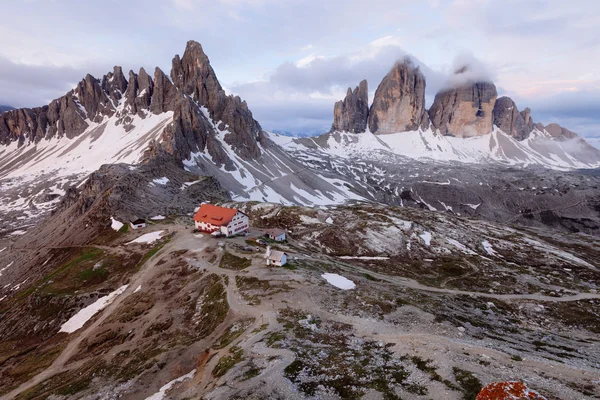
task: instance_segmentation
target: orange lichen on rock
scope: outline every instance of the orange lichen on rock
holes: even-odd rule
[[[517,381],[509,381],[507,382],[497,382],[491,383],[484,387],[479,393],[476,398],[476,400],[548,400],[538,393],[528,388],[524,383]]]

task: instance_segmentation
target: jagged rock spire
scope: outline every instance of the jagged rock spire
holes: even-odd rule
[[[387,75],[383,79],[377,88],[369,114],[369,128],[372,133],[385,134],[408,131],[413,131],[424,125],[428,125],[425,106],[425,78],[419,68],[414,65],[410,58],[406,57],[403,61],[397,62]]]
[[[334,110],[334,120],[331,131],[342,131],[356,133],[365,132],[367,127],[369,109],[368,108],[368,88],[367,81],[363,80],[353,91],[349,87],[345,99],[335,103]]]
[[[519,111],[514,101],[508,97],[499,97],[496,102],[493,111],[493,124],[502,130],[502,131],[518,140],[522,140],[528,137],[532,129],[529,128],[522,115]]]

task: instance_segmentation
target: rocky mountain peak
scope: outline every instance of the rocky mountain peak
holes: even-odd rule
[[[478,136],[491,133],[493,129],[493,110],[496,102],[497,92],[495,85],[491,82],[481,81],[472,82],[468,76],[464,75],[470,70],[466,67],[462,67],[456,71],[455,81],[461,82],[458,86],[450,87],[436,94],[434,101],[429,111],[429,116],[432,123],[443,135],[462,137]]]
[[[521,115],[530,132],[532,131],[534,127],[534,123],[531,117],[531,108],[527,107],[519,113],[521,114]]]
[[[154,85],[150,107],[151,113],[158,114],[168,111],[173,111],[175,108],[175,102],[178,98],[178,91],[166,74],[157,66],[154,73]]]
[[[128,82],[124,75],[120,66],[114,66],[113,71],[114,72],[110,72],[103,77],[101,85],[102,89],[109,97],[113,102],[115,109],[119,101],[125,94],[128,86]]]
[[[526,122],[522,114],[518,110],[517,106],[511,98],[507,97],[499,97],[496,102],[493,111],[493,123],[504,132],[518,140],[522,140],[528,137],[532,130]],[[529,115],[526,116],[530,119]]]
[[[577,134],[563,127],[556,123],[551,123],[544,127],[547,133],[552,137],[559,140],[565,140],[577,138],[578,136]]]
[[[407,57],[402,62],[397,62],[387,75],[383,79],[377,88],[369,114],[369,128],[372,133],[385,134],[407,131],[413,131],[424,125],[428,125],[425,106],[425,77],[417,66]]]
[[[249,159],[256,159],[261,155],[258,143],[267,146],[266,139],[258,122],[254,120],[251,112],[245,103],[236,96],[227,96],[219,82],[207,56],[198,42],[188,41],[183,57],[175,56],[172,62],[171,77],[175,86],[184,94],[192,98],[198,105],[206,107],[212,121],[223,131],[227,130],[229,133],[225,135],[224,139],[241,157]]]
[[[334,110],[334,121],[330,132],[339,131],[358,133],[365,132],[367,127],[369,109],[368,106],[368,85],[366,80],[362,80],[353,92],[350,86],[347,91],[346,97],[342,100],[335,103]]]

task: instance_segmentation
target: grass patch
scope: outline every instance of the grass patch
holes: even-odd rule
[[[138,269],[145,264],[148,260],[159,252],[170,240],[171,239],[167,239],[166,241],[155,246],[149,251],[144,255],[137,265],[136,269]]]
[[[252,333],[259,333],[267,329],[269,325],[270,324],[266,323],[264,324],[263,324],[259,327],[253,330]]]
[[[219,339],[216,345],[213,346],[214,349],[222,349],[230,344],[236,339],[254,322],[254,318],[253,318],[237,322],[231,325]]]
[[[455,379],[460,386],[463,392],[463,400],[475,400],[478,394],[483,387],[480,381],[469,371],[464,370],[457,367],[453,367],[453,372]]]
[[[110,272],[106,269],[101,267],[97,268],[92,267],[84,270],[80,272],[79,277],[82,281],[92,284],[100,283],[104,281],[108,276]]]
[[[235,270],[239,271],[244,269],[250,267],[251,263],[250,259],[243,257],[239,257],[232,254],[226,251],[223,255],[219,264],[220,269],[221,268]]]
[[[238,363],[244,360],[243,353],[242,349],[234,345],[229,351],[230,355],[223,356],[219,361],[215,367],[212,372],[213,376],[220,377],[224,375],[232,368]]]
[[[521,356],[517,355],[513,355],[512,357],[511,355],[511,359],[515,361],[523,361],[523,358]]]
[[[127,223],[126,223],[117,231],[120,233],[127,233],[129,228],[129,224]]]
[[[262,369],[255,365],[253,361],[248,362],[248,369],[245,370],[242,376],[242,381],[246,381],[251,379],[261,374],[262,370]]]

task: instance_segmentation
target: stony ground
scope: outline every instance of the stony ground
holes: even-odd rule
[[[156,221],[145,230],[113,233],[94,246],[72,249],[54,249],[58,261],[46,275],[13,291],[0,302],[2,321],[0,352],[2,398],[109,398],[143,399],[156,393],[158,398],[255,399],[272,398],[471,399],[485,383],[502,380],[521,380],[550,398],[599,398],[600,342],[599,247],[594,237],[501,225],[446,214],[412,209],[361,205],[316,209],[253,203],[239,205],[251,216],[253,230],[248,237],[217,239],[194,233],[184,218]],[[264,246],[252,240],[269,227],[287,228],[290,232],[288,242],[270,244],[289,253],[291,262],[284,268],[270,268],[263,265]],[[76,311],[127,283],[127,289],[75,333],[57,333],[61,325]],[[325,282],[322,273],[340,274],[357,284],[353,290],[341,290]],[[137,236],[162,229],[162,240],[151,244],[126,244]]]

